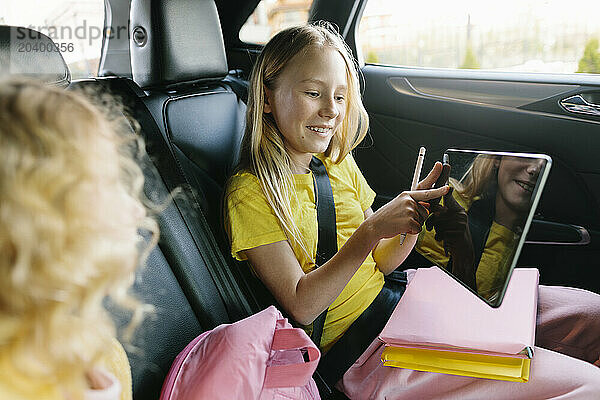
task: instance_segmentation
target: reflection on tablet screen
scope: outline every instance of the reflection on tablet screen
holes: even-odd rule
[[[419,236],[415,249],[428,260],[441,267],[493,307],[500,305],[511,274],[514,268],[550,169],[551,158],[545,155],[518,153],[465,151],[452,149],[446,152],[450,166],[449,184],[454,190],[437,205],[431,205],[431,214]]]

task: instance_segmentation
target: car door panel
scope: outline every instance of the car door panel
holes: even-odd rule
[[[362,69],[364,77],[363,101],[370,117],[370,134],[356,151],[356,158],[365,176],[378,195],[374,208],[384,203],[400,192],[409,188],[419,146],[425,146],[427,150],[423,176],[448,148],[499,150],[544,153],[553,157],[552,169],[535,217],[541,222],[535,230],[536,240],[547,244],[526,244],[518,265],[534,265],[543,270],[541,282],[573,285],[599,291],[600,285],[595,283],[593,261],[600,257],[599,235],[600,225],[600,164],[597,160],[597,153],[600,149],[600,117],[571,113],[560,105],[560,100],[583,92],[587,99],[595,99],[600,91],[600,85],[594,85],[594,79],[583,75],[579,83],[573,76],[541,76],[537,74],[504,74],[493,72],[413,69],[368,65]],[[559,235],[561,223],[566,236],[573,225],[585,228],[590,237],[586,243],[563,245],[543,238]],[[552,231],[544,222],[554,223]]]

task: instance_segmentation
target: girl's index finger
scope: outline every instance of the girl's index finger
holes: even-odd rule
[[[451,188],[447,185],[434,189],[420,190],[405,192],[409,195],[416,201],[426,201],[444,196],[449,190]]]
[[[419,190],[431,188],[441,174],[443,168],[441,162],[437,161],[429,173],[417,186]]]

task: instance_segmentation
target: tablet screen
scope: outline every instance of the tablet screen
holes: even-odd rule
[[[453,189],[451,197],[442,199],[439,205],[431,205],[432,212],[419,236],[415,250],[428,260],[442,268],[492,307],[498,307],[501,303],[509,280],[518,258],[549,172],[552,160],[548,155],[535,154],[462,150],[450,149],[444,153],[450,167],[449,184]]]

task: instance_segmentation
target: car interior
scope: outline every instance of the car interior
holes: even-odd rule
[[[159,215],[160,244],[153,249],[134,286],[134,293],[144,302],[155,306],[155,313],[144,321],[131,345],[126,347],[132,368],[134,399],[158,399],[163,381],[176,355],[196,336],[221,324],[240,320],[276,302],[246,264],[232,260],[221,222],[223,187],[237,160],[244,127],[247,78],[260,46],[240,41],[239,30],[259,2],[254,0],[234,2],[206,0],[132,1],[107,1],[105,10],[115,25],[124,21],[131,35],[104,42],[100,76],[70,81],[70,71],[59,52],[33,53],[22,63],[39,65],[35,77],[70,90],[78,88],[116,95],[126,106],[139,123],[149,157],[145,165],[147,197],[159,202],[174,190],[178,193]],[[375,209],[409,186],[414,160],[421,144],[428,148],[424,170],[440,159],[445,149],[450,147],[510,151],[525,151],[549,154],[555,163],[518,264],[540,268],[540,283],[568,285],[600,292],[594,264],[600,256],[600,168],[595,155],[600,143],[598,116],[573,114],[558,105],[558,100],[580,93],[600,95],[600,81],[589,77],[530,76],[523,73],[508,77],[482,72],[468,75],[462,71],[435,71],[362,64],[364,102],[371,120],[370,134],[354,153],[360,168],[377,194]],[[314,0],[308,20],[328,20],[336,24],[356,55],[356,29],[366,0]],[[9,56],[10,26],[0,28],[0,59]],[[475,93],[485,94],[485,100],[469,98]],[[331,398],[346,398],[342,393],[334,393]]]

